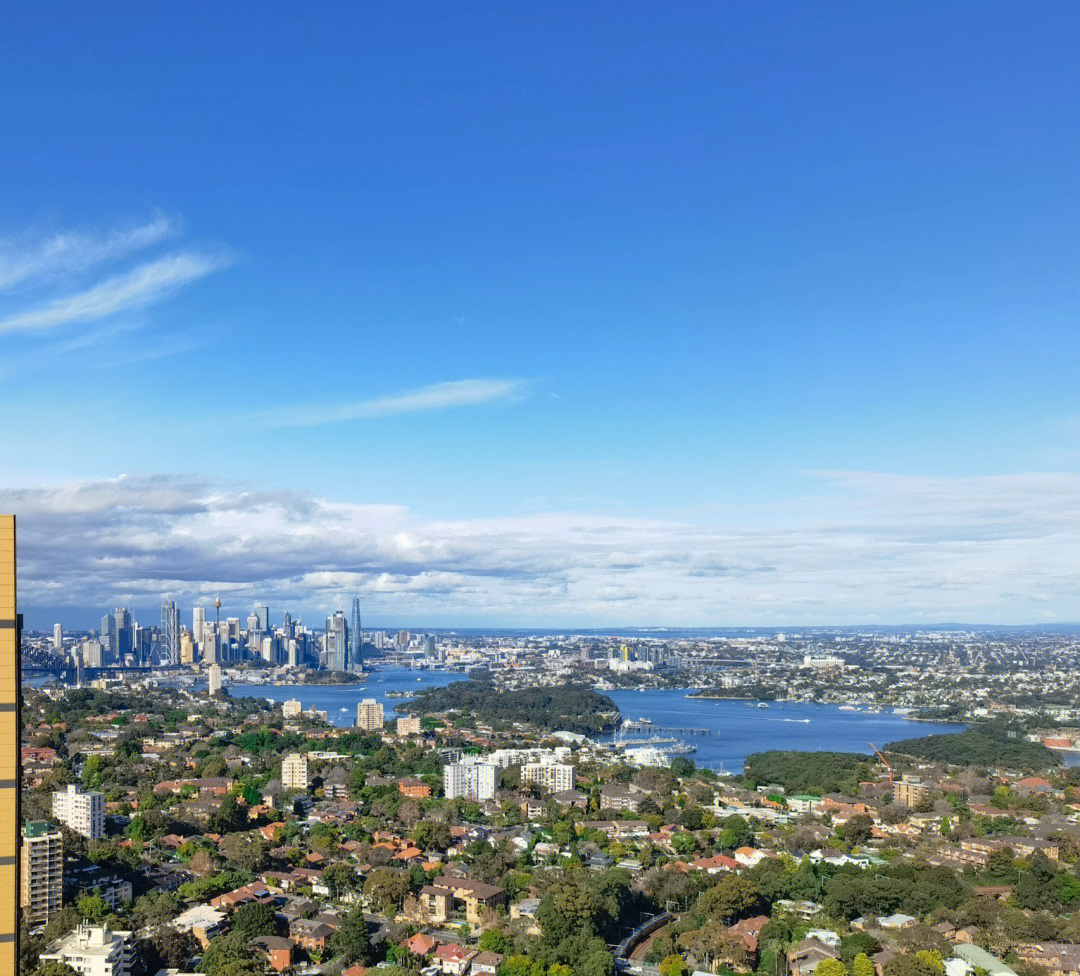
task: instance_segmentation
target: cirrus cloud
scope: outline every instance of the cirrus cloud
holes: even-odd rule
[[[443,382],[398,394],[345,404],[315,405],[267,411],[249,418],[249,422],[268,427],[307,427],[347,421],[486,404],[496,402],[512,402],[524,396],[530,384],[527,380],[509,378],[479,378]]]

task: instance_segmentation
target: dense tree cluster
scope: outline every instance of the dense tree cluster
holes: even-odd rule
[[[1059,765],[1060,761],[1056,754],[1038,742],[1032,742],[1016,730],[1011,730],[999,723],[987,723],[958,733],[941,734],[901,740],[890,743],[885,747],[888,751],[923,760],[961,766],[1003,765],[1021,769],[1042,770]]]
[[[543,730],[565,730],[582,733],[610,732],[618,722],[619,710],[611,699],[591,689],[577,686],[543,687],[498,692],[488,680],[469,680],[426,690],[400,707],[404,710],[417,713],[441,713],[456,711],[499,729],[514,723],[527,723]]]

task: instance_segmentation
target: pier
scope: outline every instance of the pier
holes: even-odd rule
[[[654,723],[627,720],[623,722],[621,729],[626,732],[654,732],[671,735],[684,735],[688,734],[699,735],[711,735],[714,730],[706,728],[674,727],[661,726]]]

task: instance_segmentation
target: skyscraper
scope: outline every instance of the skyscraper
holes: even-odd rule
[[[185,665],[190,665],[194,663],[196,658],[196,646],[191,633],[185,629],[180,633],[180,664]]]
[[[332,670],[347,671],[349,666],[349,641],[348,624],[344,612],[339,610],[331,617],[327,619],[325,638],[325,668]]]
[[[253,612],[258,616],[258,630],[264,633],[269,629],[269,608],[265,605],[258,605],[253,608]]]
[[[106,614],[101,618],[100,642],[102,646],[102,665],[112,664],[115,659],[117,643],[116,628],[116,620],[114,614]]]
[[[122,664],[126,656],[134,653],[134,631],[131,615],[126,608],[116,608],[114,612],[102,618],[101,625],[101,639],[106,651],[106,665]]]
[[[202,642],[206,619],[206,612],[204,607],[195,607],[193,610],[193,622],[192,633],[194,642],[198,644]]]
[[[63,644],[63,629],[61,623],[55,623],[53,630],[53,649],[58,653],[62,650]]]
[[[363,653],[363,638],[360,615],[360,598],[354,598],[352,605],[352,650],[351,659],[354,670],[363,671],[364,666]]]
[[[179,663],[179,626],[177,604],[167,597],[163,601],[161,611],[161,626],[160,637],[163,657],[172,665]]]
[[[20,637],[21,623],[16,607],[16,524],[14,515],[0,515],[0,973],[16,973],[18,966],[19,837],[20,735]]]

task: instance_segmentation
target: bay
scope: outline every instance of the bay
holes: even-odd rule
[[[642,691],[618,690],[605,692],[618,706],[625,720],[647,718],[653,725],[648,732],[623,736],[628,744],[659,734],[697,748],[690,756],[698,765],[719,771],[740,772],[747,755],[770,749],[872,753],[871,741],[878,746],[902,738],[962,731],[964,724],[912,721],[890,711],[842,710],[836,705],[798,702],[771,702],[766,709],[744,700],[686,698],[691,689],[650,689]],[[388,721],[403,699],[387,693],[416,692],[427,687],[440,687],[465,678],[461,673],[386,667],[371,671],[363,684],[340,686],[312,685],[288,686],[229,684],[230,694],[265,698],[276,702],[298,698],[304,707],[326,711],[330,722],[344,728],[355,724],[357,702],[372,697],[383,704]],[[700,729],[706,732],[672,730]]]

